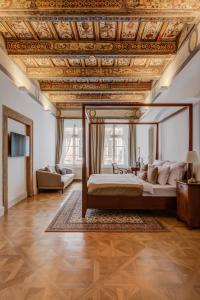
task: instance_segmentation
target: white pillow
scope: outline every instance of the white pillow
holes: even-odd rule
[[[170,174],[170,167],[168,166],[158,166],[158,178],[157,180],[158,184],[162,185],[166,185]]]
[[[174,185],[172,186],[176,185],[176,181],[182,180],[184,176],[184,167],[183,163],[176,163],[172,165],[170,165],[170,174],[168,180],[168,184],[170,185]]]
[[[166,162],[164,161],[158,160],[154,160],[153,164],[151,165],[156,166],[161,166]]]
[[[164,166],[169,166],[173,164],[175,164],[175,162],[167,161],[165,161],[163,165]]]

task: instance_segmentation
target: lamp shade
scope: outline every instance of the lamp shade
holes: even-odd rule
[[[198,160],[198,155],[196,151],[189,151],[187,152],[186,161],[188,163],[193,163],[198,162],[199,158]]]

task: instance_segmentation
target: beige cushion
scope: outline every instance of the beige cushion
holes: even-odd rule
[[[168,184],[171,185],[176,185],[176,181],[181,180],[183,179],[185,171],[184,170],[185,165],[182,163],[176,163],[172,165],[170,165],[170,174],[168,180]]]
[[[157,167],[153,165],[149,165],[148,167],[147,176],[147,181],[150,183],[155,184],[157,183],[158,173],[158,167]]]
[[[170,167],[168,166],[159,166],[158,169],[158,178],[157,180],[158,184],[162,185],[166,185],[170,174]]]
[[[148,164],[145,164],[141,165],[140,171],[147,171],[148,169]]]

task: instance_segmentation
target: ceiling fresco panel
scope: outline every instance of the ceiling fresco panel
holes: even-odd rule
[[[156,40],[157,37],[161,28],[162,24],[162,22],[147,22],[145,25],[144,30],[142,35],[142,39],[144,40],[148,40],[148,41],[152,40]]]
[[[85,59],[85,65],[88,66],[97,66],[97,61],[95,57],[93,56],[91,56]]]
[[[116,32],[117,22],[105,21],[101,21],[100,24],[100,36],[102,39],[106,39],[111,40],[115,39],[116,35]]]
[[[77,22],[77,27],[80,38],[81,39],[92,39],[94,38],[93,23],[88,21],[84,21],[82,22]]]
[[[101,65],[104,66],[113,66],[114,64],[114,59],[112,58],[102,58],[101,61]]]
[[[137,66],[145,66],[147,61],[147,59],[145,58],[135,58],[134,61],[134,65]]]
[[[135,22],[129,21],[127,22],[123,22],[122,26],[121,37],[122,40],[135,40],[137,33],[139,25],[139,22]]]
[[[70,24],[70,22],[60,21],[54,21],[53,23],[55,27],[57,32],[60,39],[73,39],[73,35],[72,30]]]
[[[162,40],[167,41],[172,41],[176,40],[177,37],[180,33],[184,26],[184,24],[179,22],[171,22],[173,23],[169,23],[162,37]]]
[[[118,61],[118,66],[121,66],[119,67],[124,66],[126,67],[130,65],[131,59],[129,58],[118,58],[117,63]]]
[[[23,58],[22,61],[26,67],[37,67],[38,65],[34,58]]]
[[[72,58],[73,59],[68,59],[70,66],[75,67],[80,67],[81,65],[81,60],[80,59]]]
[[[31,22],[31,24],[33,28],[37,34],[40,39],[50,39],[52,38],[52,34],[46,22],[40,22],[36,21],[38,22]]]
[[[10,21],[10,20],[7,22],[9,26],[19,39],[21,38],[22,39],[30,39],[34,37],[32,35],[23,21]]]
[[[36,61],[38,65],[42,67],[43,66],[44,67],[48,67],[52,66],[52,64],[51,59],[45,58],[35,58]]]
[[[55,66],[66,66],[65,60],[60,58],[52,58],[52,61]]]
[[[165,62],[165,60],[157,58],[153,58],[155,59],[149,59],[149,65],[152,66],[160,66],[164,64]]]

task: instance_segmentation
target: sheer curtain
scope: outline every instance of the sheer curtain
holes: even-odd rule
[[[136,125],[134,124],[129,124],[129,130],[128,147],[128,159],[129,157],[128,162],[129,166],[133,166],[135,164],[136,160],[136,147],[137,149],[136,144]]]
[[[105,125],[103,120],[98,120],[99,125],[91,125],[91,171],[93,174],[97,174],[101,173],[101,169],[102,165],[104,150],[105,130]]]
[[[64,119],[57,119],[57,135],[56,152],[56,164],[60,164],[61,159],[62,155],[63,144],[64,134]]]

